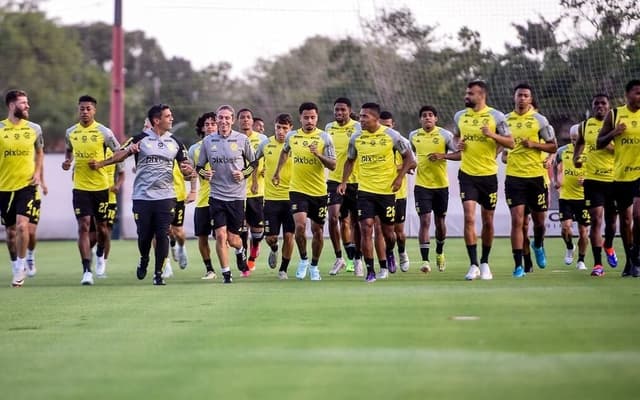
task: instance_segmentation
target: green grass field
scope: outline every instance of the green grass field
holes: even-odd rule
[[[75,242],[40,242],[37,254],[38,275],[28,280],[22,289],[11,289],[9,264],[4,251],[5,265],[0,272],[0,392],[3,399],[327,399],[332,398],[375,399],[637,399],[636,381],[640,367],[640,353],[635,342],[640,333],[640,279],[620,279],[620,271],[608,269],[604,278],[591,278],[588,272],[564,266],[562,241],[556,237],[545,241],[550,266],[517,281],[511,277],[512,264],[509,241],[497,239],[491,258],[494,281],[463,281],[468,264],[461,239],[447,240],[448,271],[420,274],[416,239],[409,239],[412,270],[369,285],[347,273],[331,278],[327,273],[333,258],[327,239],[321,266],[323,282],[277,281],[276,272],[266,269],[266,245],[255,274],[243,280],[236,271],[233,286],[199,279],[203,272],[195,241],[189,241],[190,266],[182,272],[174,265],[175,275],[164,288],[151,286],[151,273],[144,282],[136,279],[137,248],[134,241],[114,241],[107,279],[97,280],[95,287],[80,287],[81,268]],[[454,316],[475,316],[477,320],[456,320]],[[289,275],[293,278],[297,259],[295,255]]]

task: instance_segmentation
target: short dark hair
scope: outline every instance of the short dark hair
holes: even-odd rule
[[[384,119],[385,120],[389,119],[393,120],[393,114],[389,111],[383,110],[385,111],[381,111],[380,115],[380,119]]]
[[[480,88],[486,93],[488,92],[488,87],[485,81],[483,80],[478,79],[470,81],[467,85],[467,88],[471,88],[475,86],[479,87]]]
[[[28,94],[24,91],[20,90],[11,90],[6,93],[5,100],[6,107],[7,106],[11,103],[16,101],[19,97],[26,97],[27,95]]]
[[[419,118],[422,117],[422,114],[427,111],[428,111],[432,112],[437,118],[438,114],[437,111],[435,107],[431,105],[423,105],[420,109],[419,114]]]
[[[315,110],[317,113],[318,111],[318,107],[315,103],[311,102],[303,102],[299,107],[299,114],[302,114],[303,111],[308,110]]]
[[[603,93],[598,93],[594,95],[593,95],[591,99],[591,102],[597,98],[606,98],[609,102],[610,100],[610,98],[607,94]]]
[[[364,103],[361,107],[362,109],[366,109],[374,111],[378,116],[380,116],[381,110],[380,105],[376,103],[372,102],[367,102],[369,103]]]
[[[264,119],[260,117],[253,117],[254,122],[260,122],[258,121],[264,122]]]
[[[152,126],[154,125],[153,120],[155,118],[159,119],[161,117],[162,113],[165,109],[170,109],[169,105],[163,104],[157,104],[152,106],[149,110],[147,114],[147,117]]]
[[[236,119],[238,119],[241,113],[244,112],[249,112],[251,115],[253,120],[253,113],[250,109],[246,108],[241,108],[241,110],[240,108],[236,114]]]
[[[94,106],[97,106],[97,100],[93,97],[89,95],[83,95],[79,97],[78,102],[78,103],[87,102],[93,103]]]
[[[283,113],[278,115],[275,119],[275,123],[280,124],[286,124],[292,126],[293,124],[293,119],[291,115],[287,113]]]
[[[351,103],[350,99],[349,99],[345,97],[338,97],[334,102],[333,104],[334,106],[339,103],[345,104],[350,108],[352,107],[352,103]]]
[[[525,82],[522,82],[520,83],[514,87],[513,91],[514,95],[516,91],[520,89],[523,89],[530,90],[533,96],[533,89],[531,85],[529,83]]]
[[[635,86],[640,86],[640,79],[631,79],[625,86],[625,93],[629,93]]]
[[[196,122],[196,126],[195,130],[197,135],[203,138],[204,134],[202,131],[204,127],[204,125],[207,119],[211,118],[215,121],[216,120],[216,116],[215,112],[206,112],[199,117]]]

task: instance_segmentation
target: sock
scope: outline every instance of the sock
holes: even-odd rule
[[[246,227],[242,227],[244,228],[241,228],[240,234],[239,234],[241,238],[243,247],[244,248],[246,249],[248,246],[248,232],[246,229]]]
[[[515,267],[522,266],[523,256],[523,250],[521,249],[512,249],[513,257],[515,265]]]
[[[360,260],[363,256],[363,254],[360,249],[357,249],[355,255],[355,259]]]
[[[26,259],[29,260],[33,260],[35,257],[35,249],[31,250],[28,249],[27,252]]]
[[[239,270],[243,272],[248,269],[246,262],[245,250],[244,247],[239,248],[241,249],[236,249],[236,259],[237,265]]]
[[[605,232],[604,244],[604,248],[607,249],[609,249],[613,247],[613,243],[614,237],[616,235],[612,235],[608,234]]]
[[[445,242],[445,240],[437,240],[436,243],[436,252],[437,254],[441,254],[443,253],[443,249]]]
[[[477,251],[477,246],[478,245],[474,244],[472,245],[468,245],[466,246],[469,259],[470,259],[470,264],[478,266]]]
[[[379,265],[381,269],[387,269],[387,260],[379,260]]]
[[[91,272],[91,259],[82,259],[83,272]]]
[[[574,245],[572,241],[572,236],[569,235],[567,238],[563,238],[566,245],[566,249],[569,250],[570,250],[574,249]]]
[[[281,267],[280,265],[279,271],[282,271],[287,272],[288,267],[290,260],[283,257],[281,263]]]
[[[308,260],[307,253],[305,250],[304,252],[300,251],[300,256],[301,260],[307,260],[307,258]]]
[[[405,248],[405,243],[400,241],[397,241],[398,253],[403,254],[401,253],[405,253],[406,249]]]
[[[250,255],[249,259],[253,261],[257,258],[259,250],[260,243],[263,237],[263,232],[251,232],[251,242]]]
[[[482,248],[481,260],[479,261],[482,263],[488,263],[488,260],[491,249],[491,246],[487,246],[483,245]]]
[[[337,250],[336,252],[335,250],[336,259],[341,259],[342,257],[342,252],[341,250]]]
[[[101,246],[99,243],[96,247],[96,256],[98,257],[102,257],[104,254],[104,246]]]
[[[365,263],[367,270],[367,272],[368,274],[375,273],[375,271],[373,265],[374,261],[373,258],[365,258]]]
[[[420,251],[422,259],[422,261],[428,261],[429,259],[429,254],[430,242],[423,242],[425,243],[420,243]]]
[[[356,252],[356,248],[354,243],[348,243],[344,245],[347,256],[347,257],[349,260],[353,260],[355,257]]]
[[[543,243],[544,237],[541,235],[535,234],[534,237],[534,247],[539,248],[543,247]]]
[[[214,270],[212,266],[211,259],[206,259],[208,260],[203,260],[203,261],[205,265],[207,273],[208,272],[213,272]]]
[[[279,247],[278,248],[278,244],[276,241],[275,244],[269,246],[272,252],[274,252],[274,253],[278,251]]]
[[[318,265],[319,260],[316,258],[312,258],[311,263],[311,267],[317,267]]]
[[[594,265],[602,265],[602,248],[598,246],[592,246],[592,250],[594,261]]]
[[[578,262],[584,262],[585,254],[578,254]]]
[[[530,252],[526,254],[523,254],[524,266],[526,270],[531,270],[529,269],[533,268],[533,263]]]
[[[176,244],[176,239],[170,237],[170,242],[169,240],[170,247],[174,247]],[[99,247],[98,248],[99,250]]]

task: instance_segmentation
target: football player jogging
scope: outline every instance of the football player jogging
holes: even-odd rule
[[[280,173],[290,156],[293,160],[293,164],[291,168],[291,175],[289,197],[295,225],[295,238],[300,258],[296,272],[296,278],[300,280],[305,279],[308,271],[311,281],[320,281],[321,277],[318,265],[323,246],[323,229],[327,212],[327,194],[325,178],[325,169],[334,170],[336,166],[336,158],[332,139],[327,133],[317,128],[318,118],[318,108],[316,104],[306,101],[299,106],[299,114],[302,127],[287,134],[276,168],[272,178],[272,183],[276,186],[280,185],[281,178]],[[308,217],[311,221],[312,241],[311,263],[309,264],[307,252],[306,223]]]
[[[356,159],[359,165],[358,210],[361,235],[361,244],[367,270],[366,282],[376,282],[376,276],[373,263],[373,234],[375,217],[379,217],[386,244],[387,259],[394,249],[395,243],[394,219],[395,215],[395,194],[400,188],[407,172],[416,166],[415,160],[408,141],[401,136],[397,131],[380,124],[380,106],[375,103],[366,103],[361,106],[360,116],[361,132],[353,135],[350,141],[347,159],[338,192],[344,195],[348,180],[352,172]],[[403,157],[402,167],[398,169],[395,164],[394,151],[398,151]],[[387,268],[386,262],[380,260],[382,270]]]
[[[548,207],[548,187],[545,182],[546,166],[541,160],[541,152],[554,153],[557,148],[554,132],[546,118],[536,111],[533,88],[528,83],[521,83],[514,88],[514,95],[515,110],[506,115],[506,121],[516,146],[509,153],[506,170],[505,187],[505,193],[511,216],[511,240],[514,265],[513,276],[517,278],[524,277],[523,256],[524,237],[523,230],[524,219],[527,218],[525,208],[530,209],[533,225],[534,236],[533,249],[537,264],[541,268],[546,268],[546,257],[543,246],[545,227],[546,211]]]
[[[588,242],[588,229],[590,222],[589,211],[585,204],[583,183],[584,177],[584,169],[575,167],[573,163],[573,157],[578,136],[578,125],[573,125],[570,130],[570,143],[559,148],[555,159],[556,171],[555,187],[559,190],[559,209],[561,226],[561,234],[566,246],[566,253],[564,259],[565,265],[571,265],[574,259],[575,251],[572,235],[572,225],[575,220],[578,225],[578,260],[575,267],[579,270],[587,270],[584,260]]]
[[[43,173],[44,169],[42,167],[41,172],[39,189],[36,187],[34,200],[28,204],[28,209],[27,213],[29,218],[29,237],[26,258],[27,269],[26,272],[28,277],[34,277],[37,273],[35,253],[36,255],[37,233],[37,226],[40,218],[41,200],[41,195],[48,195],[48,188],[45,182]]]
[[[84,95],[79,98],[78,103],[79,122],[67,129],[65,139],[66,144],[65,159],[62,164],[62,169],[66,171],[73,167],[73,205],[76,217],[78,230],[78,237],[77,241],[83,270],[81,285],[94,285],[91,267],[92,259],[90,231],[92,220],[95,224],[97,244],[96,253],[96,276],[102,278],[106,275],[106,263],[104,259],[104,250],[110,240],[107,224],[108,217],[110,178],[106,169],[92,169],[90,161],[103,161],[107,158],[106,151],[107,147],[113,152],[118,150],[120,145],[112,131],[108,128],[95,120],[97,100],[90,96]]]
[[[426,104],[419,111],[419,118],[422,127],[411,132],[409,138],[412,148],[416,155],[417,171],[414,192],[416,211],[420,220],[418,239],[422,263],[420,270],[424,273],[430,272],[431,268],[429,260],[430,242],[430,228],[432,211],[435,226],[436,246],[436,264],[440,273],[446,270],[446,260],[444,252],[444,247],[446,236],[446,224],[445,220],[448,207],[449,187],[447,168],[447,160],[460,161],[460,152],[456,149],[452,132],[438,126],[438,113],[435,107]]]
[[[620,229],[625,251],[626,261],[622,276],[640,277],[640,136],[640,80],[635,79],[628,82],[625,87],[625,104],[613,109],[605,116],[603,125],[598,135],[597,144],[598,149],[603,149],[613,141],[615,147],[614,168],[614,187],[615,199],[620,217]]]
[[[27,268],[26,258],[29,239],[29,203],[34,200],[37,187],[40,183],[44,155],[42,131],[40,126],[28,120],[30,107],[26,92],[19,90],[10,90],[5,97],[5,103],[8,109],[8,115],[7,119],[0,121],[0,153],[4,155],[0,159],[0,218],[6,229],[6,241],[12,266],[12,287],[19,287],[23,285]]]
[[[584,196],[590,215],[590,240],[594,263],[591,275],[595,277],[603,276],[605,272],[602,263],[602,252],[603,244],[608,264],[615,269],[618,263],[617,256],[613,248],[613,240],[615,236],[617,215],[614,192],[614,144],[609,140],[607,147],[597,148],[597,139],[605,118],[610,110],[610,102],[608,96],[604,94],[598,94],[592,97],[591,117],[580,123],[578,131],[579,136],[575,145],[574,156],[574,164],[578,169],[584,165]],[[604,229],[605,237],[603,242],[602,233],[603,220],[605,225]]]
[[[89,165],[96,170],[115,163],[121,162],[135,153],[136,173],[133,185],[133,212],[137,230],[140,258],[136,271],[137,279],[142,280],[146,277],[149,261],[149,255],[153,240],[155,240],[155,251],[153,285],[162,286],[166,284],[162,276],[163,268],[169,252],[169,239],[167,235],[173,216],[176,199],[173,172],[174,162],[178,162],[183,175],[190,177],[194,171],[188,159],[186,149],[182,143],[169,132],[173,122],[173,116],[170,107],[164,104],[157,104],[150,108],[147,115],[151,128],[140,133],[126,142],[121,149],[105,160],[90,160]]]
[[[357,210],[356,201],[357,192],[356,173],[353,174],[347,188],[346,194],[343,196],[337,193],[337,188],[342,177],[343,167],[346,160],[348,146],[351,136],[361,129],[358,122],[350,118],[352,104],[349,98],[339,97],[333,102],[334,120],[325,126],[325,130],[331,137],[335,148],[336,160],[336,169],[330,172],[327,180],[328,202],[328,215],[329,219],[328,226],[329,233],[336,259],[328,274],[335,275],[346,267],[346,272],[355,272],[354,260],[356,253],[356,244],[354,238],[354,225]],[[341,240],[344,245],[347,259],[345,263],[341,247]]]
[[[206,280],[211,280],[217,278],[211,260],[211,252],[209,244],[209,236],[213,232],[209,210],[209,200],[210,190],[209,181],[199,175],[198,182],[196,206],[194,212],[194,232],[198,239],[198,248],[205,267],[205,272],[201,279]],[[202,144],[204,137],[217,133],[216,116],[214,112],[207,112],[200,116],[196,123],[196,133],[201,139],[189,148],[189,159],[195,162],[199,159]],[[205,171],[211,169],[208,163],[204,167]]]
[[[235,249],[236,257],[236,264],[243,277],[248,277],[250,272],[246,263],[245,251],[240,234],[245,218],[244,207],[247,186],[245,179],[249,178],[255,169],[254,159],[255,155],[247,136],[231,129],[234,122],[234,109],[228,105],[221,105],[216,112],[216,121],[219,133],[206,136],[203,141],[196,167],[198,174],[210,182],[210,192],[209,199],[210,215],[216,239],[216,251],[221,267],[223,278],[223,283],[228,284],[232,283],[232,274],[229,266],[228,245]],[[209,163],[211,170],[204,168]]]
[[[96,266],[100,263],[105,263],[105,268],[111,249],[111,238],[118,210],[117,197],[125,180],[124,163],[117,163],[105,167],[109,180],[109,193],[108,202],[107,225],[107,236],[108,240],[105,241],[102,260],[96,255]],[[107,158],[113,155],[113,153],[108,147],[105,154]],[[95,242],[96,238],[92,236],[91,243]],[[96,248],[96,254],[99,252]]]
[[[277,265],[279,249],[278,242],[278,237],[281,227],[283,232],[282,255],[278,276],[282,280],[288,279],[288,268],[294,247],[294,241],[295,225],[291,211],[291,204],[289,200],[289,190],[293,160],[289,157],[280,171],[280,179],[277,186],[269,178],[265,182],[265,202],[264,206],[265,226],[265,239],[271,250],[268,259],[268,267],[274,270]],[[281,114],[276,117],[275,124],[275,134],[261,143],[257,150],[256,156],[258,160],[264,157],[265,176],[269,177],[274,175],[287,133],[291,131],[293,124],[293,118],[288,114]]]
[[[260,159],[254,173],[247,180],[247,191],[245,213],[246,222],[249,228],[251,237],[249,256],[247,265],[252,272],[255,268],[255,262],[259,254],[260,244],[264,234],[264,192],[265,188],[264,167],[264,161]],[[245,108],[237,111],[237,117],[240,131],[246,135],[255,153],[258,147],[267,137],[263,134],[253,130],[253,114],[251,110]],[[244,243],[248,242],[245,238]],[[246,234],[244,230],[242,235]]]
[[[482,81],[472,81],[467,86],[464,100],[466,109],[457,112],[454,117],[454,137],[457,143],[456,148],[461,151],[461,163],[458,176],[464,216],[464,237],[470,262],[469,270],[465,276],[466,280],[482,279],[489,280],[493,278],[489,264],[489,257],[494,235],[494,214],[497,201],[497,152],[500,147],[513,148],[514,144],[503,113],[487,105],[487,84]],[[477,237],[475,225],[476,204],[481,204],[482,232],[482,253],[479,264],[477,254]]]

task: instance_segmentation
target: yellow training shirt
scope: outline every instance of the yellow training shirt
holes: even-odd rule
[[[416,155],[417,167],[416,181],[414,185],[430,189],[435,189],[446,188],[449,186],[446,160],[442,160],[430,161],[428,158],[429,154],[436,153],[456,152],[453,140],[453,135],[450,131],[436,126],[429,133],[422,128],[412,131],[409,136],[410,143]]]
[[[308,149],[311,144],[316,144],[318,152],[331,159],[335,159],[335,153],[331,137],[325,132],[317,128],[313,132],[307,133],[300,129],[288,133],[285,140],[283,151],[287,152],[293,161],[290,187],[290,191],[298,192],[311,196],[327,196],[325,176],[325,168],[321,161]]]
[[[537,149],[524,147],[522,143],[526,140],[537,143],[541,141],[547,143],[555,139],[553,131],[550,127],[548,120],[534,109],[532,109],[521,115],[514,111],[506,114],[506,121],[512,136],[515,144],[514,148],[509,151],[509,157],[506,169],[506,175],[509,176],[526,178],[543,177],[547,174],[541,158],[544,160],[548,154]]]
[[[256,159],[263,158],[265,173],[265,187],[264,200],[289,200],[289,193],[293,161],[292,157],[288,157],[287,160],[280,170],[280,178],[279,185],[275,186],[272,182],[272,178],[276,169],[280,155],[284,146],[284,142],[281,143],[277,141],[275,135],[261,142],[256,152]]]
[[[567,200],[584,200],[584,192],[583,185],[579,182],[580,178],[584,176],[584,167],[576,168],[573,161],[574,151],[574,145],[570,143],[559,148],[556,157],[556,164],[562,164],[563,183],[559,190],[559,198]]]
[[[264,164],[264,160],[259,160],[258,165],[256,168],[257,172],[257,176],[256,177],[258,185],[258,189],[255,195],[251,190],[252,182],[252,178],[250,175],[246,180],[247,185],[246,194],[246,198],[253,198],[260,197],[264,196],[265,188],[265,179]],[[251,131],[251,135],[247,136],[254,153],[262,142],[267,139],[266,135],[259,133],[260,132]]]
[[[582,154],[584,160],[585,174],[585,179],[607,182],[613,182],[614,154],[607,149],[597,149],[597,138],[600,130],[604,122],[592,117],[580,124],[582,130],[582,134],[584,139],[584,148]]]
[[[404,154],[410,150],[409,143],[397,131],[382,125],[374,132],[363,130],[353,135],[349,144],[348,159],[357,161],[360,165],[358,190],[369,193],[386,195],[393,194],[392,184],[398,173],[394,156],[394,151]]]
[[[199,175],[198,181],[199,185],[198,188],[196,204],[196,208],[209,207],[210,186],[210,182]],[[202,144],[202,139],[194,144],[190,147],[188,152],[190,160],[198,160]],[[206,170],[212,170],[208,162],[207,162],[203,168]]]
[[[629,182],[634,181],[640,178],[640,109],[632,113],[626,105],[615,108],[614,113],[615,118],[614,127],[623,122],[627,126],[622,133],[614,138],[615,147],[614,162],[614,181]]]
[[[344,165],[347,158],[347,154],[349,142],[352,135],[361,130],[359,122],[350,119],[346,124],[341,126],[335,121],[332,122],[326,125],[325,130],[331,137],[334,145],[336,157],[336,169],[329,172],[328,181],[341,182],[344,169]],[[354,166],[354,170],[349,178],[348,183],[355,183],[357,180],[357,162]]]
[[[0,191],[12,192],[23,188],[29,186],[33,177],[35,170],[35,151],[43,148],[43,140],[41,127],[37,124],[24,120],[20,120],[15,126],[10,120],[6,119],[0,122]]]
[[[492,139],[487,137],[483,134],[481,129],[484,125],[488,126],[489,130],[503,136],[509,136],[510,134],[506,123],[504,113],[487,106],[483,109],[477,112],[471,108],[467,108],[456,113],[454,117],[454,135],[465,141],[465,147],[461,154],[461,162],[460,169],[465,173],[472,176],[487,176],[497,174],[498,167],[496,159],[498,144]]]
[[[109,188],[110,182],[107,170],[103,168],[96,170],[92,170],[88,164],[90,160],[102,161],[106,159],[106,148],[110,148],[113,152],[117,151],[120,146],[112,131],[108,128],[95,121],[85,128],[79,122],[67,129],[65,139],[68,152],[71,152],[75,161],[73,177],[74,183],[74,189],[89,191],[101,191]]]

